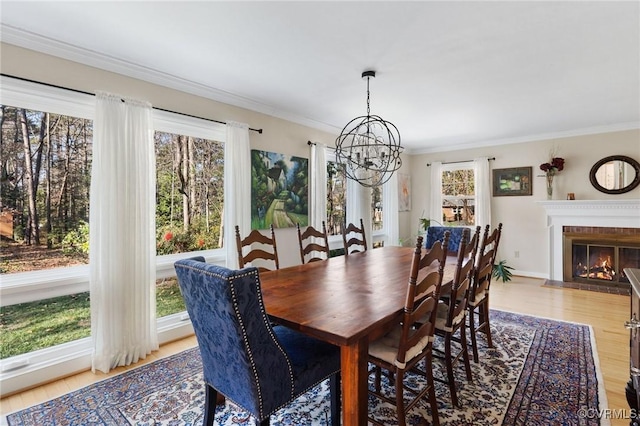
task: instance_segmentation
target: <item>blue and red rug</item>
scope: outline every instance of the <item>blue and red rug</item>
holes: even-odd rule
[[[472,363],[473,382],[467,383],[461,368],[457,377],[461,408],[452,408],[447,386],[438,384],[437,391],[440,423],[445,426],[462,425],[603,425],[593,414],[607,406],[591,330],[589,326],[496,311],[491,311],[494,349],[480,346],[480,363]],[[204,394],[199,351],[195,348],[134,369],[44,403],[11,414],[6,417],[7,425],[202,425]],[[325,382],[270,418],[272,425],[326,425],[329,418],[328,386]],[[216,424],[225,425],[253,424],[253,420],[229,401],[222,407],[217,407]],[[368,411],[385,424],[396,425],[395,409],[370,398]],[[409,414],[407,424],[417,425],[423,417],[431,422],[431,414],[427,404],[418,404]],[[420,386],[421,376],[410,377],[416,386]]]

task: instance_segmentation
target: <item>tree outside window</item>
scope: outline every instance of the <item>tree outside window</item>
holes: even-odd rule
[[[443,170],[442,175],[442,223],[454,226],[473,226],[475,223],[475,193],[474,170],[471,168],[457,169]]]

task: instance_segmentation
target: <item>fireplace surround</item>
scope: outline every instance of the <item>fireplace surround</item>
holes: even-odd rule
[[[564,281],[564,266],[563,262],[564,252],[564,235],[566,227],[573,227],[622,228],[633,228],[640,229],[640,200],[636,199],[605,200],[554,200],[537,202],[545,209],[547,215],[549,262],[549,280]],[[637,234],[630,239],[640,238]]]

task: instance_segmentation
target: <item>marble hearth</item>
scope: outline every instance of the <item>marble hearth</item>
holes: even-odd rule
[[[640,200],[629,199],[621,200],[556,200],[539,202],[546,210],[547,218],[549,249],[549,280],[563,281],[563,228],[568,227],[595,227],[618,228],[640,228]]]

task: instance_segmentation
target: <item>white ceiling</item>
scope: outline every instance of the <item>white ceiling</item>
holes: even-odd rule
[[[286,119],[338,134],[347,121],[366,112],[366,81],[359,76],[367,69],[378,71],[371,83],[371,111],[398,126],[404,146],[411,152],[428,152],[640,127],[640,1],[474,2],[290,2],[136,1],[122,2],[0,1],[1,41],[106,69]]]

